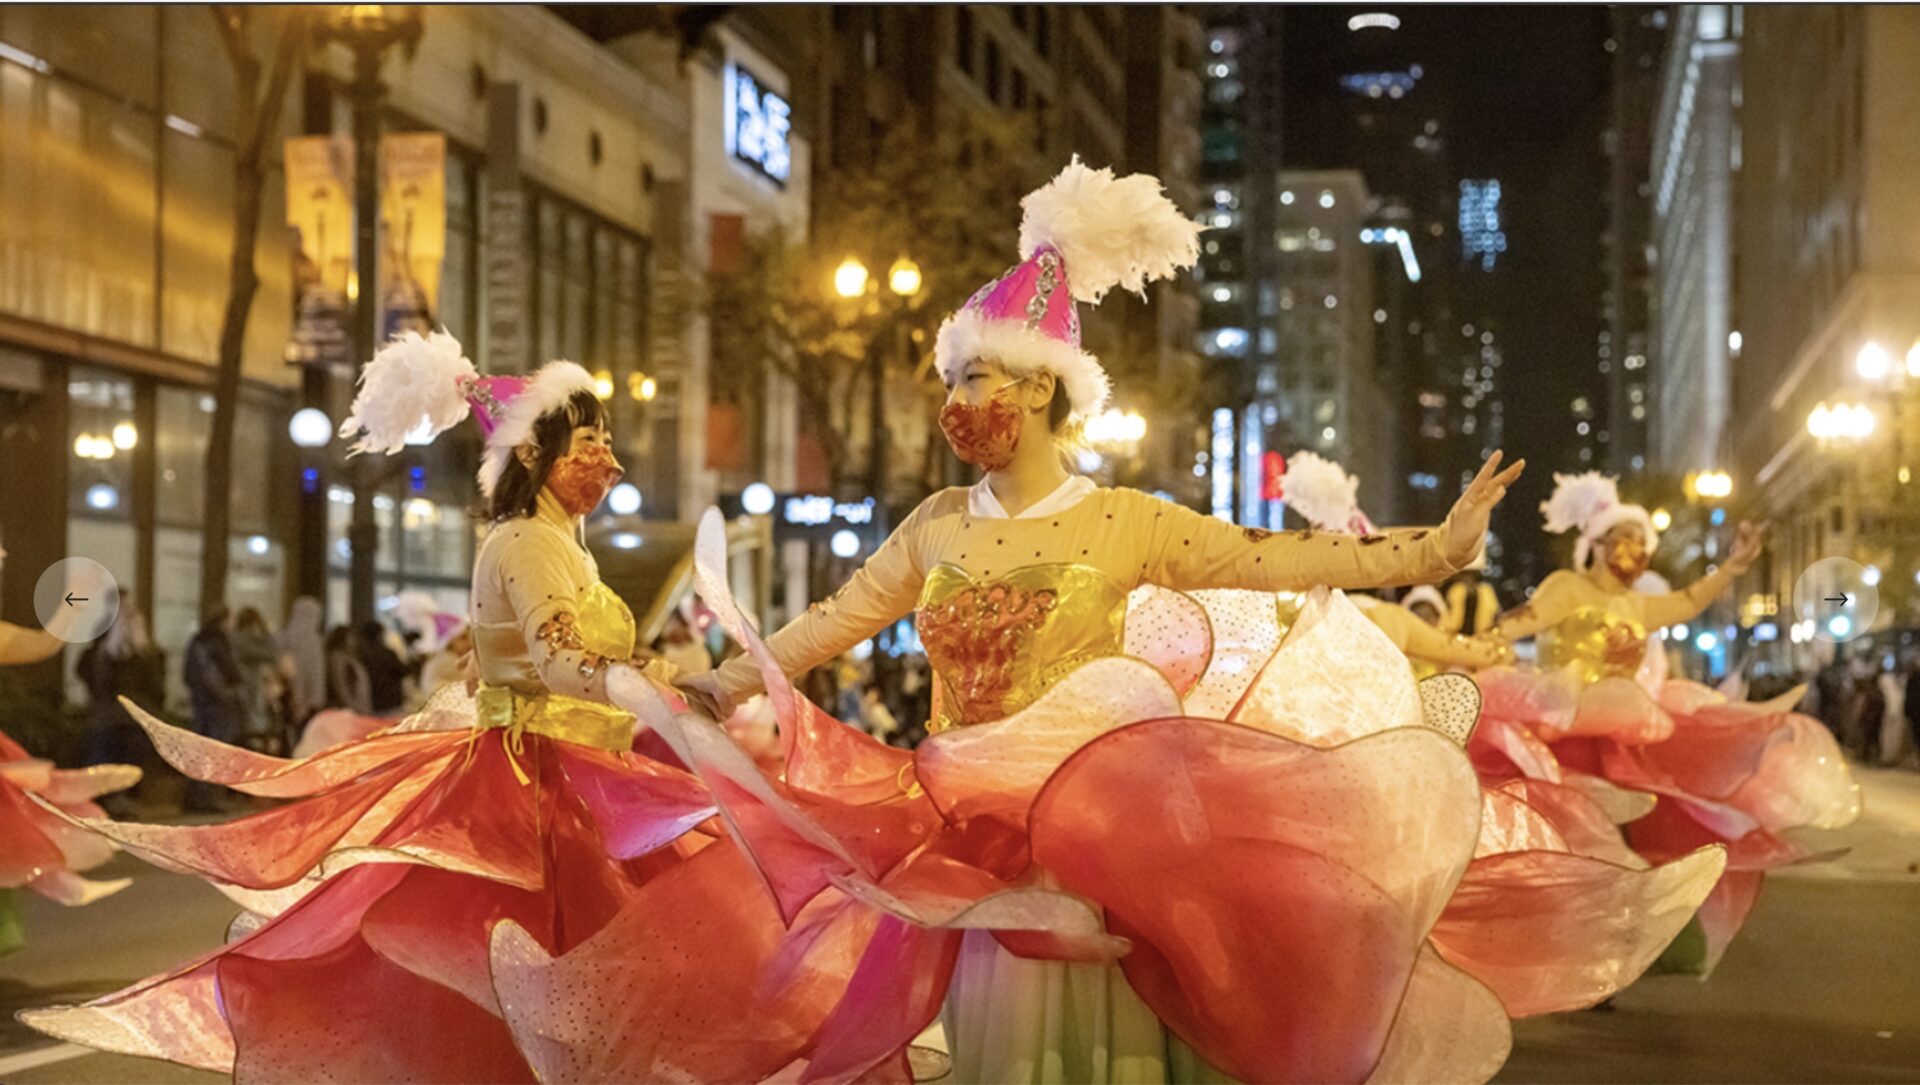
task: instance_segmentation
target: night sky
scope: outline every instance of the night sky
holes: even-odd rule
[[[1507,422],[1505,449],[1528,459],[1530,469],[1495,521],[1512,559],[1534,558],[1533,568],[1509,568],[1525,583],[1537,583],[1548,571],[1549,538],[1541,532],[1537,507],[1550,491],[1553,471],[1580,468],[1568,404],[1582,392],[1605,399],[1596,365],[1603,275],[1600,242],[1604,228],[1607,167],[1600,140],[1607,120],[1610,62],[1606,8],[1598,6],[1358,7],[1290,7],[1286,10],[1282,156],[1289,167],[1326,168],[1355,165],[1339,159],[1355,98],[1336,84],[1337,76],[1355,71],[1403,70],[1418,62],[1425,73],[1403,104],[1441,120],[1452,178],[1499,178],[1509,250],[1498,272],[1473,284],[1498,315],[1506,353],[1501,378]],[[1398,30],[1348,30],[1347,21],[1355,12],[1389,10],[1402,20]],[[1457,260],[1459,240],[1449,231],[1447,249]]]

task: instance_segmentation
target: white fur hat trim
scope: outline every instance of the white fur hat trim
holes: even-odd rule
[[[483,495],[490,499],[515,449],[533,439],[534,426],[543,415],[565,407],[570,398],[578,392],[595,393],[596,381],[584,368],[571,361],[552,361],[537,370],[521,390],[510,399],[487,440],[477,477]]]
[[[1110,397],[1110,379],[1102,366],[1091,354],[1037,331],[1029,331],[1018,321],[988,319],[972,308],[963,308],[943,321],[936,340],[935,359],[942,376],[951,384],[959,381],[967,364],[975,360],[991,360],[1017,377],[1044,371],[1052,373],[1066,389],[1075,422],[1100,414]]]

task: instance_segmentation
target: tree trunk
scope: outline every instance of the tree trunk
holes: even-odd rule
[[[224,312],[214,390],[215,405],[204,476],[200,609],[202,621],[225,606],[229,561],[234,435],[248,317],[259,283],[255,259],[269,135],[279,130],[277,124],[304,29],[301,15],[291,15],[283,28],[265,93],[259,91],[260,64],[247,40],[246,17],[218,6],[212,13],[220,26],[234,74],[238,124],[233,166],[233,224],[229,294]]]
[[[234,168],[233,250],[230,267],[230,289],[224,315],[214,393],[215,404],[206,463],[202,543],[201,616],[203,620],[225,605],[229,560],[233,446],[248,316],[258,285],[255,252],[264,179],[258,161],[248,162],[237,156]]]

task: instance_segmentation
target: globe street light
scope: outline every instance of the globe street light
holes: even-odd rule
[[[756,482],[749,485],[742,491],[741,498],[743,510],[751,515],[765,515],[772,512],[776,502],[776,495],[772,487],[762,482]]]
[[[1858,374],[1867,380],[1880,381],[1886,378],[1890,370],[1890,357],[1885,348],[1875,341],[1869,341],[1862,345],[1856,356],[1855,363]]]
[[[1822,401],[1810,412],[1807,422],[1808,433],[1821,442],[1848,443],[1863,441],[1872,435],[1876,427],[1876,418],[1872,410],[1864,404],[1841,403],[1830,406]]]
[[[856,258],[849,256],[835,270],[833,276],[833,287],[839,297],[850,300],[865,295],[869,278],[869,273],[865,265]]]
[[[894,262],[889,271],[889,288],[896,296],[911,297],[918,294],[922,285],[922,275],[919,266],[908,257],[903,255]],[[864,280],[864,268],[861,274]]]
[[[333,424],[326,413],[315,407],[306,407],[295,412],[288,423],[289,437],[297,447],[305,449],[316,449],[325,447],[333,437]]]

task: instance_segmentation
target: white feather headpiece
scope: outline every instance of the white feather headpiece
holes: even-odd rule
[[[374,451],[390,454],[401,450],[410,436],[421,434],[430,439],[468,417],[471,411],[464,389],[476,378],[476,369],[456,338],[442,330],[425,337],[409,330],[391,339],[361,371],[358,390],[348,417],[341,425],[338,433],[343,438],[361,434],[351,447],[352,454]]]
[[[1117,178],[1111,169],[1090,169],[1075,156],[1055,179],[1024,198],[1019,244],[1022,260],[1030,259],[1044,246],[1056,248],[1067,265],[1070,294],[1077,301],[1096,304],[1116,285],[1143,297],[1147,282],[1169,278],[1198,261],[1200,225],[1185,216],[1165,195],[1161,180],[1148,174],[1135,174]]]
[[[1016,377],[1042,371],[1052,373],[1066,390],[1076,421],[1102,411],[1110,393],[1110,380],[1097,358],[1083,349],[1077,302],[1096,303],[1116,285],[1143,295],[1148,282],[1167,278],[1198,261],[1200,226],[1185,217],[1165,195],[1159,179],[1139,174],[1116,178],[1110,169],[1091,169],[1075,158],[1055,179],[1023,199],[1019,264],[979,290],[941,325],[935,344],[936,367],[949,382],[958,381],[970,360],[990,358]]]
[[[1574,553],[1574,567],[1585,569],[1594,543],[1619,523],[1631,522],[1642,528],[1646,536],[1649,554],[1658,548],[1658,534],[1647,511],[1640,505],[1623,503],[1620,499],[1616,480],[1594,470],[1578,474],[1555,474],[1555,488],[1549,499],[1541,505],[1547,532],[1558,534],[1578,529]]]
[[[1339,464],[1311,452],[1300,452],[1288,458],[1281,484],[1283,499],[1318,529],[1337,532],[1370,533],[1371,525],[1358,507],[1357,497],[1358,479],[1348,474]]]

